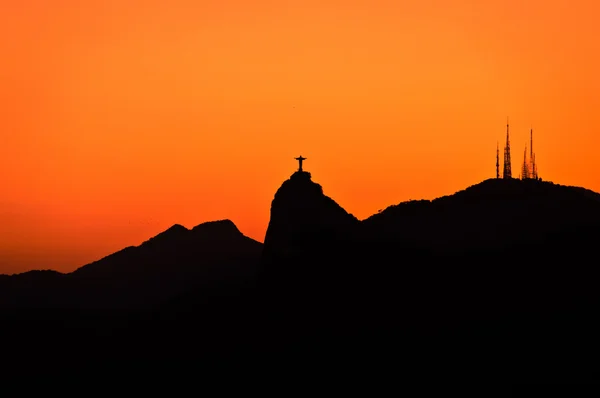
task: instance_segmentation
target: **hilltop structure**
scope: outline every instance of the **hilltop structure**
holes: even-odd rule
[[[507,117],[506,134],[506,144],[504,150],[504,162],[503,179],[512,179],[511,160],[510,147],[509,130],[509,126],[508,119]]]
[[[535,159],[535,154],[533,150],[533,131],[531,128],[530,133],[530,156],[527,160],[527,147],[525,147],[524,159],[522,167],[521,179],[535,179],[535,180],[539,179],[538,174],[537,167]]]
[[[537,167],[535,154],[533,150],[533,128],[530,131],[530,155],[528,160],[527,155],[527,146],[525,147],[523,163],[521,169],[520,177],[522,180],[529,179],[540,180]],[[504,164],[502,178],[505,179],[511,179],[512,177],[509,128],[508,118],[507,120],[506,131],[506,143],[504,149]],[[499,164],[499,148],[497,143],[496,164],[496,178],[500,179]]]
[[[499,145],[497,142],[497,146],[496,163],[496,178],[498,179],[500,178],[499,165]]]
[[[306,161],[306,158],[301,155],[298,157],[294,159],[299,161],[299,166],[298,171],[301,172],[303,171],[302,164],[305,159]]]

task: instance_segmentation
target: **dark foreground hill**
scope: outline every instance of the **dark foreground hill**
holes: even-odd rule
[[[368,218],[364,223],[371,235],[380,240],[401,241],[412,247],[418,247],[441,253],[454,253],[489,250],[502,250],[512,246],[535,246],[546,242],[555,235],[598,226],[600,219],[600,195],[582,188],[562,186],[535,180],[513,180],[491,179],[451,195],[433,200],[411,201],[392,206]]]
[[[430,299],[437,312],[442,304],[437,298],[443,297],[444,306],[463,295],[464,299],[459,307],[486,304],[500,311],[531,306],[553,308],[570,300],[582,299],[595,290],[596,268],[593,264],[597,256],[596,245],[600,236],[600,195],[580,188],[562,186],[535,180],[488,180],[453,195],[430,201],[424,200],[401,203],[359,222],[324,195],[319,186],[311,181],[308,172],[302,177],[296,175],[284,183],[276,195],[271,208],[271,219],[265,240],[263,262],[277,282],[272,285],[288,293],[294,284],[300,291],[293,293],[296,297],[310,290],[315,294],[321,283],[323,295],[347,287],[346,296],[358,296],[357,286],[370,297],[404,294],[410,302],[424,295],[418,304]],[[561,288],[531,300],[544,289],[551,289],[558,282]],[[281,281],[287,278],[290,285],[282,289]]]
[[[50,271],[35,271],[3,278],[0,282],[0,308],[12,309],[17,308],[39,309],[43,308],[88,310],[95,309],[104,311],[119,310],[149,309],[191,291],[234,289],[254,282],[263,245],[243,235],[229,219],[201,224],[189,230],[181,225],[174,226],[136,247],[129,247],[67,274]]]
[[[243,236],[231,222],[207,223],[190,230],[177,225],[136,248],[128,248],[68,275],[38,272],[0,279],[1,297],[5,310],[3,338],[40,357],[40,351],[64,356],[69,351],[81,364],[92,358],[148,361],[163,364],[182,359],[250,364],[258,358],[270,364],[267,368],[294,367],[306,362],[312,369],[327,366],[337,369],[383,368],[414,379],[447,377],[455,381],[491,380],[506,384],[518,380],[594,378],[600,368],[586,361],[597,352],[596,337],[600,331],[595,316],[600,308],[596,249],[600,233],[600,195],[586,190],[538,181],[488,180],[450,196],[430,201],[414,201],[395,205],[361,222],[324,194],[307,172],[296,172],[275,193],[264,246]],[[33,331],[49,336],[58,344],[50,345],[22,337],[34,335]]]
[[[598,312],[600,301],[597,244],[600,238],[600,195],[580,188],[562,186],[540,181],[488,180],[450,196],[430,201],[413,201],[393,206],[361,222],[332,204],[307,174],[286,180],[276,195],[271,208],[271,218],[263,252],[263,264],[268,270],[264,279],[270,296],[279,298],[267,303],[273,313],[289,314],[289,328],[318,336],[329,329],[328,347],[344,341],[359,352],[363,349],[413,361],[416,367],[429,354],[439,362],[438,375],[454,371],[491,376],[500,374],[518,378],[581,376],[599,375],[598,368],[574,354],[577,350],[593,352],[596,340],[592,335],[600,331],[591,315]],[[305,214],[328,214],[326,223],[307,216],[297,217],[299,209]],[[287,220],[283,229],[279,226],[281,218]],[[303,186],[307,186],[302,195],[296,194]],[[341,336],[355,336],[347,342]]]

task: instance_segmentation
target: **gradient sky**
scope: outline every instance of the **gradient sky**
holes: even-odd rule
[[[248,236],[262,242],[268,224],[270,203],[277,188],[298,167],[294,156],[306,156],[305,168],[340,205],[361,219],[400,201],[446,195],[495,175],[496,141],[504,141],[506,117],[510,117],[514,170],[518,170],[532,126],[539,170],[543,179],[600,190],[600,71],[600,5],[591,0],[446,0],[384,1],[270,0],[137,1],[119,0],[0,0],[0,274],[44,268],[68,271],[130,245],[136,245],[176,223],[191,227],[206,221],[229,218]]]

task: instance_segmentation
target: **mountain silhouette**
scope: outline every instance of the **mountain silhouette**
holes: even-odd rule
[[[600,222],[600,195],[581,188],[560,186],[552,183],[533,180],[516,180],[490,179],[449,196],[443,197],[430,201],[426,200],[405,202],[389,207],[383,211],[368,218],[364,223],[371,234],[383,239],[407,242],[414,247],[421,247],[440,252],[450,252],[495,249],[501,249],[516,245],[534,245],[541,244],[553,234],[559,234],[563,231],[592,227]]]
[[[263,253],[267,298],[266,303],[286,327],[291,340],[299,340],[298,330],[305,336],[331,336],[318,346],[325,350],[343,341],[359,341],[366,336],[378,336],[382,350],[392,350],[398,339],[406,338],[417,344],[431,338],[433,331],[444,331],[441,335],[459,338],[454,344],[463,344],[463,355],[475,355],[474,360],[482,360],[471,347],[482,344],[482,337],[515,344],[512,349],[527,350],[517,330],[524,330],[548,344],[550,339],[547,328],[568,335],[561,323],[577,325],[600,304],[600,297],[595,286],[600,276],[593,264],[600,235],[600,195],[582,188],[563,186],[537,180],[488,180],[451,195],[433,200],[410,201],[394,205],[362,221],[358,221],[324,195],[319,185],[312,182],[308,173],[295,173],[277,192],[271,208],[271,216]],[[520,377],[532,370],[511,363],[511,371]],[[502,358],[512,347],[498,344],[492,352]],[[426,350],[449,350],[448,345],[436,346],[432,341]],[[467,335],[465,330],[480,330],[481,336]],[[535,362],[539,372],[549,369]],[[596,369],[579,370],[581,375]],[[530,348],[537,346],[529,340]]]
[[[328,272],[332,265],[322,268],[321,263],[330,261],[328,255],[337,253],[344,250],[344,244],[355,235],[360,222],[324,193],[320,185],[312,181],[310,172],[297,171],[281,185],[275,194],[271,206],[271,214],[265,238],[261,264],[264,269],[265,283],[279,290],[271,294],[303,297],[298,289],[303,290],[310,286],[314,295],[316,286],[320,284],[326,288],[330,285],[332,273]]]
[[[599,373],[597,367],[574,366],[573,344],[589,352],[599,328],[589,318],[600,306],[596,249],[600,236],[600,195],[586,189],[533,180],[488,180],[439,199],[401,202],[361,221],[338,205],[306,171],[297,171],[274,194],[264,245],[243,235],[229,219],[202,224],[190,229],[177,224],[138,246],[127,248],[66,274],[46,270],[0,277],[0,303],[5,327],[1,337],[22,342],[39,328],[61,344],[26,346],[36,355],[63,355],[69,346],[78,361],[112,357],[157,361],[195,357],[228,362],[260,356],[274,364],[305,360],[324,356],[342,367],[344,363],[378,363],[403,358],[403,374],[421,376],[447,374],[508,380],[575,375],[585,378]],[[72,347],[87,346],[85,354]],[[427,358],[438,358],[435,367]]]
[[[26,307],[91,308],[107,309],[116,308],[151,308],[186,292],[191,289],[213,289],[221,285],[240,286],[251,282],[255,279],[263,244],[243,235],[230,220],[221,220],[198,225],[190,230],[177,224],[136,247],[128,247],[67,274],[50,271],[35,271],[4,278],[0,283],[2,288],[0,306]]]
[[[404,252],[404,260],[429,264],[411,274],[412,287],[418,289],[417,279],[430,288],[422,291],[445,293],[447,306],[453,302],[462,309],[470,308],[478,312],[539,310],[563,307],[571,303],[588,300],[595,289],[594,282],[599,276],[596,267],[591,266],[592,259],[596,258],[595,246],[600,236],[600,195],[581,188],[562,186],[535,180],[511,180],[491,179],[451,195],[431,201],[412,201],[393,206],[363,221],[365,240],[378,244],[378,253],[390,258],[400,249]]]
[[[311,173],[304,171],[296,171],[289,179],[285,181],[277,191],[271,205],[271,215],[265,238],[265,255],[283,255],[305,250],[312,249],[325,242],[330,243],[335,240],[347,238],[351,232],[358,224],[358,219],[347,212],[332,199],[325,195],[321,186],[311,180]]]

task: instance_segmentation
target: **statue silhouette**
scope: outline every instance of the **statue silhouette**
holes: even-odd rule
[[[307,159],[301,156],[298,157],[294,159],[299,161],[299,167],[298,171],[302,172],[303,171],[302,166],[302,162]]]

